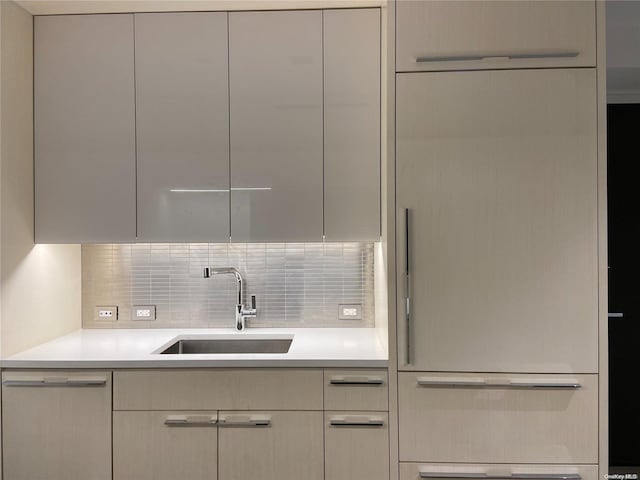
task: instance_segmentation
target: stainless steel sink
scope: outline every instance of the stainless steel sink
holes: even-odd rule
[[[160,352],[160,354],[280,354],[289,352],[293,338],[283,338],[275,339],[271,338],[263,339],[231,338],[209,338],[207,339],[179,339]]]

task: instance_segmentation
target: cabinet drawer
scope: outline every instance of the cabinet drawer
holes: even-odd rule
[[[482,479],[490,478],[494,479],[519,480],[598,480],[598,465],[542,465],[508,464],[495,465],[487,464],[441,464],[435,465],[412,463],[400,463],[400,480],[412,480],[429,479],[433,480],[446,479],[466,479],[471,480],[475,478]]]
[[[327,480],[349,480],[353,479],[384,480],[389,480],[389,449],[388,414],[384,412],[325,412],[325,471]]]
[[[404,0],[397,3],[397,71],[410,71],[519,68],[541,66],[553,67],[570,66],[595,66],[595,1],[559,1],[549,2],[528,0],[515,2],[495,1],[428,1]]]
[[[187,478],[191,480],[215,480],[217,476],[217,412],[206,411],[194,412],[157,411],[153,412],[133,411],[120,411],[113,414],[113,458],[114,480],[172,480],[178,478]]]
[[[301,369],[217,369],[215,370],[167,370],[145,371],[122,371],[114,373],[114,410],[202,410],[225,409],[252,410],[322,410],[322,371]]]
[[[3,460],[4,478],[15,480],[30,480],[37,479],[60,480],[111,480],[111,373],[103,371],[70,372],[61,371],[31,372],[2,372]]]
[[[257,479],[264,480],[324,480],[323,459],[323,435],[322,412],[286,412],[282,411],[254,412],[219,412],[219,480]]]
[[[547,375],[463,374],[399,373],[399,424],[401,461],[520,463],[595,463],[598,459],[598,388],[597,375]]]
[[[388,378],[386,370],[324,370],[324,410],[388,410]]]

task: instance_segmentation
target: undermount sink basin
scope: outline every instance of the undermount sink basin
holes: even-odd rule
[[[178,339],[159,352],[161,354],[283,354],[289,351],[293,338],[188,338],[186,339]]]

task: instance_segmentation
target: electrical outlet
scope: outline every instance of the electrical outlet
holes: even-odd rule
[[[359,304],[354,304],[352,305],[339,305],[339,320],[362,320],[362,306]]]
[[[98,321],[112,321],[118,319],[118,306],[96,306],[94,313],[94,319]]]
[[[134,305],[132,309],[132,320],[139,321],[151,321],[156,320],[156,309],[155,305],[150,305],[140,306]]]

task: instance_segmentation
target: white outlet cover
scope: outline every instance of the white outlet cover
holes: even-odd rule
[[[339,305],[339,320],[362,320],[362,305],[358,304],[353,304],[351,305]]]

